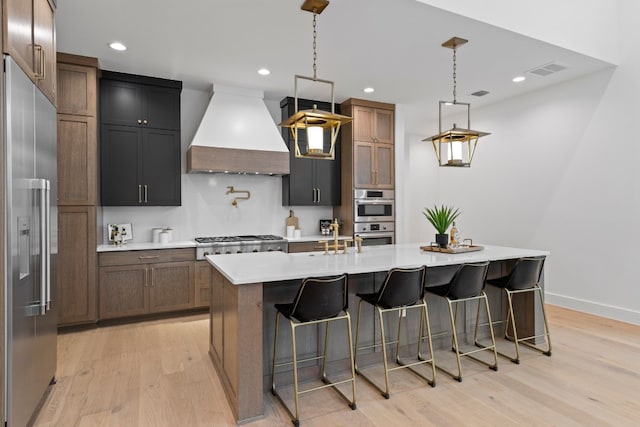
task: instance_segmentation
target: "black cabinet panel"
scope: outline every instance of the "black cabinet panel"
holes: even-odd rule
[[[335,153],[335,160],[305,159],[295,157],[295,145],[293,136],[289,129],[282,129],[283,138],[287,144],[290,152],[290,174],[282,177],[283,192],[282,197],[283,206],[331,206],[340,204],[340,134],[336,142]],[[312,109],[315,104],[319,110],[331,111],[331,103],[302,99],[298,99],[298,110]],[[295,113],[294,97],[287,97],[280,102],[282,118],[283,120]],[[300,146],[303,151],[306,147],[306,132],[300,132],[298,136]],[[325,151],[329,150],[328,141],[325,135]],[[339,105],[335,105],[335,112],[339,114]]]
[[[102,206],[134,206],[138,205],[177,206],[181,204],[181,153],[180,130],[180,100],[181,82],[104,71],[101,83],[101,196]]]
[[[180,165],[180,134],[176,131],[149,129],[144,131],[142,150],[142,172],[145,188],[146,204],[163,206],[174,205],[180,205],[181,196]]]
[[[137,205],[142,196],[139,187],[140,168],[138,162],[140,146],[138,142],[142,140],[142,129],[133,127],[112,125],[102,125],[101,130],[101,203],[106,206],[113,205]]]

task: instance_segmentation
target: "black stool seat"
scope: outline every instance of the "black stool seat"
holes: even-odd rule
[[[272,363],[272,394],[277,397],[291,417],[294,426],[299,426],[299,395],[308,392],[328,387],[332,387],[349,405],[352,409],[356,409],[355,372],[351,332],[351,323],[348,311],[348,285],[347,274],[336,276],[304,279],[293,302],[274,304],[276,315],[273,358]],[[327,361],[327,353],[330,342],[329,337],[329,323],[336,320],[347,320],[348,351],[351,370],[351,378],[342,381],[332,382],[328,379],[326,371]],[[324,347],[322,356],[314,357],[298,360],[296,350],[296,328],[308,325],[315,325],[321,323],[325,324],[325,332]],[[322,359],[322,374],[321,379],[324,385],[299,391],[298,382],[298,362],[303,362]],[[292,412],[276,390],[275,375],[276,367],[293,365],[293,378],[295,413]],[[279,323],[280,316],[288,319],[291,330],[292,362],[276,363]],[[352,398],[348,399],[335,385],[351,382],[352,390]]]
[[[398,268],[390,270],[387,274],[383,283],[377,293],[356,293],[359,298],[355,351],[355,365],[356,373],[360,375],[368,382],[378,389],[387,400],[390,396],[389,378],[388,373],[396,369],[407,368],[428,382],[431,386],[435,386],[435,365],[433,359],[433,352],[427,307],[424,298],[424,281],[426,268],[424,266],[413,268]],[[416,308],[421,310],[417,350],[417,360],[410,363],[402,361],[399,354],[403,316],[398,316],[398,331],[396,340],[388,343],[385,336],[383,313],[391,311],[397,312]],[[357,367],[358,350],[381,347],[385,377],[385,388],[383,389]],[[380,330],[381,344],[376,344],[374,335],[373,345],[359,347],[361,310],[363,302],[372,305],[377,312]],[[389,368],[386,348],[388,344],[396,344],[396,359],[397,367]],[[422,356],[421,349],[421,343],[424,338],[423,330],[425,322],[427,327],[427,336],[431,358],[427,359]],[[432,372],[431,379],[414,370],[412,366],[430,363]]]
[[[515,357],[502,353],[499,354],[510,359],[514,363],[519,364],[520,360],[519,342],[548,356],[551,356],[551,343],[542,290],[539,285],[545,260],[544,256],[522,258],[518,260],[508,275],[496,278],[488,279],[487,284],[503,289],[507,297],[508,305],[507,320],[501,320],[493,323],[506,323],[504,334],[505,339],[513,341],[515,346]],[[544,330],[542,334],[536,335],[531,335],[519,338],[516,323],[513,306],[513,295],[528,292],[538,292],[544,321]],[[545,337],[548,345],[546,350],[530,342],[533,339]],[[509,329],[510,323],[512,324],[511,331],[513,335],[509,335]]]
[[[488,301],[484,290],[489,262],[471,263],[461,265],[448,284],[425,288],[426,292],[434,294],[445,299],[448,304],[452,333],[452,349],[455,353],[458,371],[457,375],[439,367],[438,368],[450,375],[457,381],[462,381],[462,375],[460,357],[465,356],[487,365],[490,369],[497,370],[497,352],[493,333]],[[465,302],[471,300],[478,300],[478,307],[474,337],[474,344],[481,348],[461,353],[458,344],[456,322],[459,302]],[[483,299],[489,321],[489,327],[491,338],[491,346],[484,346],[479,344],[477,338],[481,301]],[[484,350],[493,350],[494,363],[490,364],[473,356],[473,354]]]

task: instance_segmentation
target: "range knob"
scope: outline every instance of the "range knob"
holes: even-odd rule
[[[240,249],[239,249],[235,252],[238,253],[242,253],[244,252]]]
[[[215,255],[217,255],[221,254],[220,250],[216,250],[215,253]]]
[[[258,249],[254,249],[253,248],[252,252],[256,253],[260,251]]]
[[[231,254],[232,253],[229,249],[228,251],[227,249],[226,254]]]

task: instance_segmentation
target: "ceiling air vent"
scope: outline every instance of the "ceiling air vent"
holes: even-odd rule
[[[471,93],[472,96],[481,97],[486,95],[490,93],[489,91],[484,90],[481,90]]]
[[[528,71],[529,73],[544,77],[566,69],[567,67],[561,65],[556,63],[548,63],[548,64],[541,66],[535,68]]]

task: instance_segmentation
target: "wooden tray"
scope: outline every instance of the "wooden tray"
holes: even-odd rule
[[[420,249],[424,251],[445,253],[450,254],[463,253],[470,252],[479,251],[483,250],[483,246],[477,245],[472,245],[468,246],[463,246],[456,248],[441,248],[437,246],[420,246]]]

